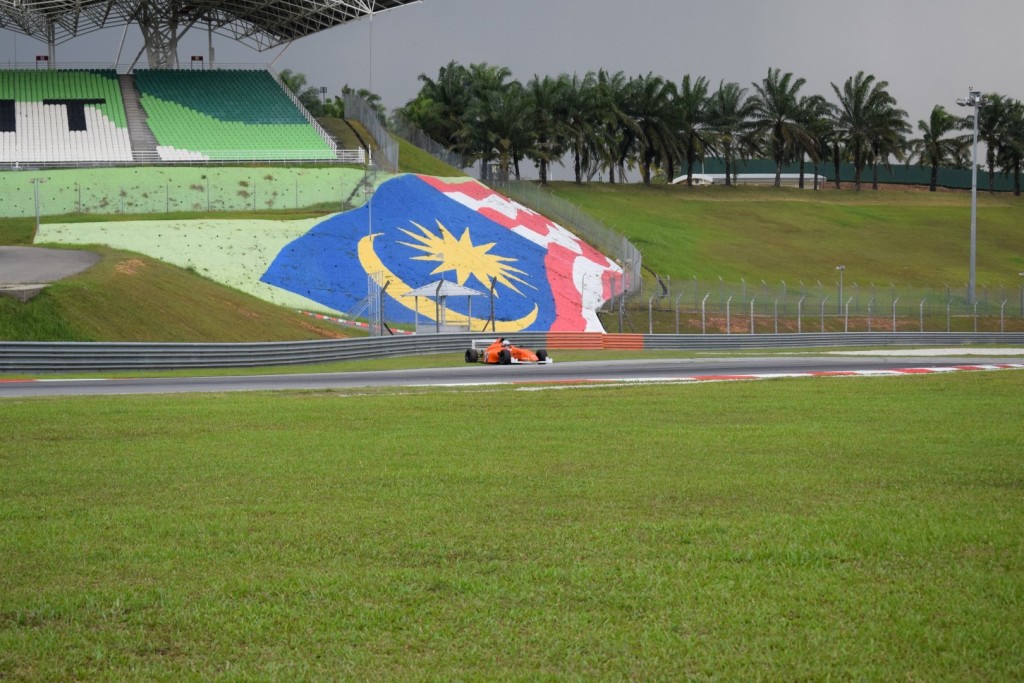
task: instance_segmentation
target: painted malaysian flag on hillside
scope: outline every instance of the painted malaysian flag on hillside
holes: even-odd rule
[[[394,178],[380,185],[367,206],[326,219],[280,251],[261,281],[304,296],[338,312],[350,311],[366,294],[366,278],[371,273],[387,282],[384,317],[395,322],[414,322],[418,302],[420,319],[433,319],[436,309],[433,303],[407,296],[413,290],[440,279],[488,292],[494,283],[496,327],[498,331],[602,331],[596,311],[610,296],[613,281],[619,282],[621,268],[558,225],[474,181],[456,182],[410,175]],[[485,316],[471,312],[468,301],[455,298],[447,301],[446,322],[482,330],[489,324]]]

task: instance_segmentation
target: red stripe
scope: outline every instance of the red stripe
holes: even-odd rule
[[[692,378],[697,381],[715,381],[738,380],[756,379],[756,375],[699,375]]]

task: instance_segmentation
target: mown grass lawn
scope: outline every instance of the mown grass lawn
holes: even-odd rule
[[[1006,371],[892,379],[816,379],[706,385],[475,391],[246,394],[4,401],[0,435],[0,678],[8,680],[186,680],[631,678],[640,680],[725,679],[1019,680],[1024,674],[1024,479],[1021,372]]]

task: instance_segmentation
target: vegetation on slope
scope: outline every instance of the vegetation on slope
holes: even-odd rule
[[[676,283],[699,280],[755,283],[759,280],[834,284],[837,264],[846,265],[846,283],[923,287],[964,286],[969,255],[969,199],[965,193],[927,193],[902,189],[862,193],[749,187],[688,188],[680,186],[552,183],[552,191],[628,237],[642,252],[645,266]],[[277,332],[268,328],[277,317],[264,313],[262,329],[248,321],[228,322],[244,311],[267,305],[252,299],[216,313],[223,323],[194,321],[165,330],[172,323],[159,309],[180,307],[184,319],[207,317],[208,307],[180,304],[194,279],[214,299],[243,296],[180,270],[181,283],[161,293],[174,301],[136,304],[130,321],[113,322],[122,316],[121,303],[137,295],[137,288],[105,296],[67,295],[60,305],[45,302],[75,288],[77,277],[47,291],[41,299],[26,307],[4,300],[3,339],[56,339],[225,341],[315,338],[325,333],[323,326],[283,308],[279,314],[287,323]],[[1018,290],[1024,265],[1023,206],[1010,196],[979,196],[978,241],[978,285]],[[403,142],[400,154],[404,171],[449,176],[460,173]],[[0,244],[32,244],[32,218],[0,219]],[[297,218],[311,214],[307,211],[238,212],[220,217]],[[137,216],[62,216],[61,221],[129,219]],[[195,213],[151,216],[154,220],[201,217]],[[113,311],[89,310],[106,302],[116,306]],[[47,310],[66,319],[43,322]],[[94,280],[88,285],[94,289],[112,281]],[[662,331],[675,331],[675,320],[668,321]],[[104,320],[112,321],[110,330],[97,327]]]
[[[962,286],[968,275],[970,211],[968,193],[927,193],[910,190],[871,192],[803,191],[791,188],[654,186],[597,184],[577,185],[566,182],[550,184],[553,192],[628,237],[642,252],[645,266],[674,281],[723,278],[726,282],[796,280],[832,282],[837,264],[845,265],[848,281],[907,284],[915,286]],[[1009,196],[991,196],[979,195],[977,242],[977,283],[1017,289],[1024,266],[1024,204]]]
[[[0,296],[0,339],[22,341],[107,341],[218,342],[291,341],[347,336],[336,326],[269,303],[210,281],[195,273],[137,254],[98,246],[89,248],[103,257],[98,264],[78,275],[48,286],[37,297],[25,303]]]

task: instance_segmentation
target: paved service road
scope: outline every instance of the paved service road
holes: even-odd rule
[[[31,247],[0,246],[0,286],[9,285],[44,284],[53,282],[82,272],[100,260],[100,254],[81,250],[51,249]]]
[[[681,381],[768,374],[772,375],[884,371],[1002,365],[1023,366],[1021,357],[988,357],[981,359],[960,356],[915,358],[892,356],[868,357],[814,356],[772,356],[716,359],[668,359],[570,362],[545,365],[501,366],[467,365],[454,358],[451,367],[439,368],[368,372],[202,377],[66,380],[0,380],[0,397],[194,393],[242,391],[311,390],[346,390],[377,387],[460,386],[509,384],[540,385],[551,383]]]

